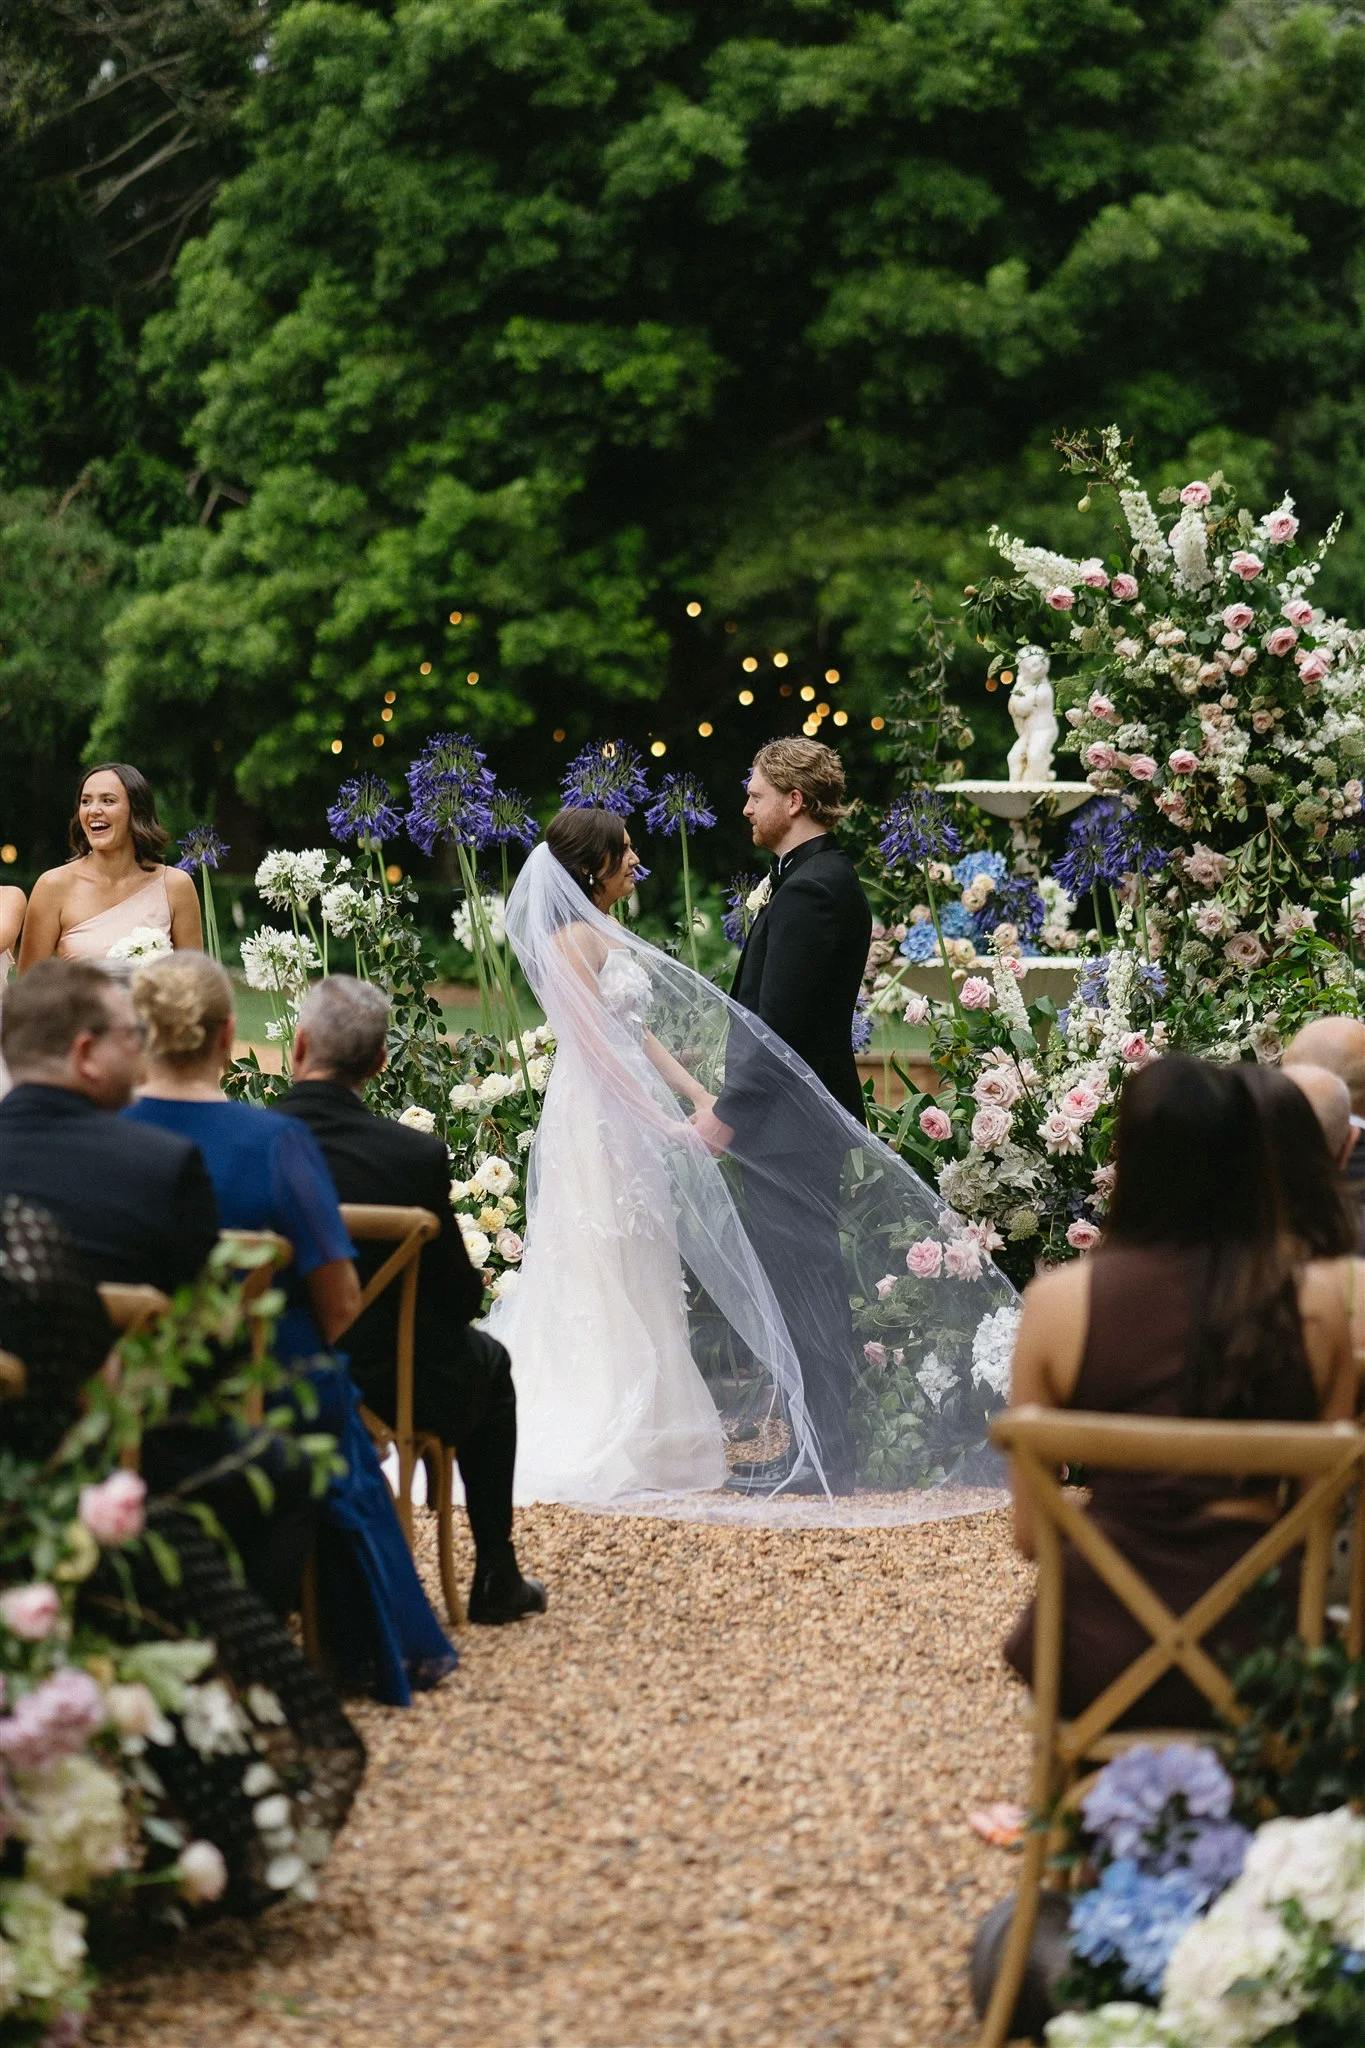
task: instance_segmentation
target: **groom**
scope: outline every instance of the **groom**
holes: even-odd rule
[[[768,898],[756,914],[740,959],[731,995],[799,1055],[831,1094],[860,1124],[866,1121],[852,1042],[852,1022],[870,947],[872,916],[852,862],[832,835],[845,812],[843,767],[836,752],[818,742],[796,737],[772,741],[758,752],[750,775],[744,812],[756,845],[777,857]],[[856,1463],[849,1420],[854,1354],[849,1292],[836,1221],[845,1150],[814,1152],[794,1093],[773,1101],[770,1061],[747,1073],[742,1044],[728,1058],[724,1085],[713,1110],[699,1112],[693,1122],[713,1152],[735,1148],[744,1161],[746,1223],[752,1241],[787,1315],[825,1475],[833,1492],[853,1492]]]

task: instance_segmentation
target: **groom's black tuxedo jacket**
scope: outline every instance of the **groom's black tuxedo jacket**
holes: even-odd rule
[[[861,1089],[851,1041],[852,1021],[868,957],[873,919],[852,861],[830,835],[807,841],[783,861],[768,903],[756,917],[744,946],[731,992],[734,1000],[755,1014],[808,1064],[836,1100],[861,1122],[865,1121]],[[767,1150],[801,1149],[801,1131],[777,1129],[759,1077],[747,1072],[742,1047],[727,1062],[726,1080],[715,1109],[719,1118]]]

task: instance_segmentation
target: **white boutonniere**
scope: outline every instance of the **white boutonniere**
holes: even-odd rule
[[[746,911],[751,923],[766,906],[772,893],[772,877],[769,875],[764,877],[746,897]]]

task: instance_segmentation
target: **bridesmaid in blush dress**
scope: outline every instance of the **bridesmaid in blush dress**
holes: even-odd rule
[[[72,856],[64,866],[46,871],[35,883],[18,956],[20,973],[49,957],[103,961],[120,941],[142,927],[164,933],[173,949],[200,949],[202,938],[197,892],[190,877],[163,863],[168,836],[158,819],[152,792],[141,772],[128,764],[108,763],[90,770],[81,781],[68,835]]]
[[[21,889],[11,886],[0,887],[0,1009],[2,1011],[4,987],[13,969],[14,957],[25,915],[27,899]],[[2,1054],[0,1054],[0,1098],[8,1092],[9,1080]]]

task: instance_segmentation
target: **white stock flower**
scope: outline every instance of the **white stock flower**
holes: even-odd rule
[[[432,1111],[419,1105],[407,1105],[396,1121],[406,1128],[425,1134],[432,1134],[435,1130],[435,1118]]]
[[[516,1178],[515,1172],[505,1159],[493,1154],[481,1159],[469,1183],[474,1190],[496,1197],[504,1195],[514,1186]]]
[[[139,962],[169,954],[174,950],[170,934],[156,927],[141,925],[134,928],[110,948],[106,957],[111,960]]]
[[[940,1360],[936,1352],[931,1350],[923,1359],[915,1370],[915,1377],[921,1391],[935,1411],[940,1410],[945,1397],[956,1384],[957,1375],[954,1369]]]
[[[992,545],[1001,553],[1014,569],[1039,591],[1046,592],[1057,587],[1073,588],[1084,581],[1083,564],[1041,547],[1029,545],[992,525],[988,536]]]
[[[1170,559],[1170,550],[1146,491],[1132,489],[1119,491],[1120,502],[1133,542],[1146,556],[1149,566],[1161,566]]]
[[[1212,571],[1209,564],[1207,526],[1201,510],[1190,505],[1183,510],[1169,537],[1169,547],[1175,563],[1177,583],[1191,593],[1201,592],[1212,580]]]

